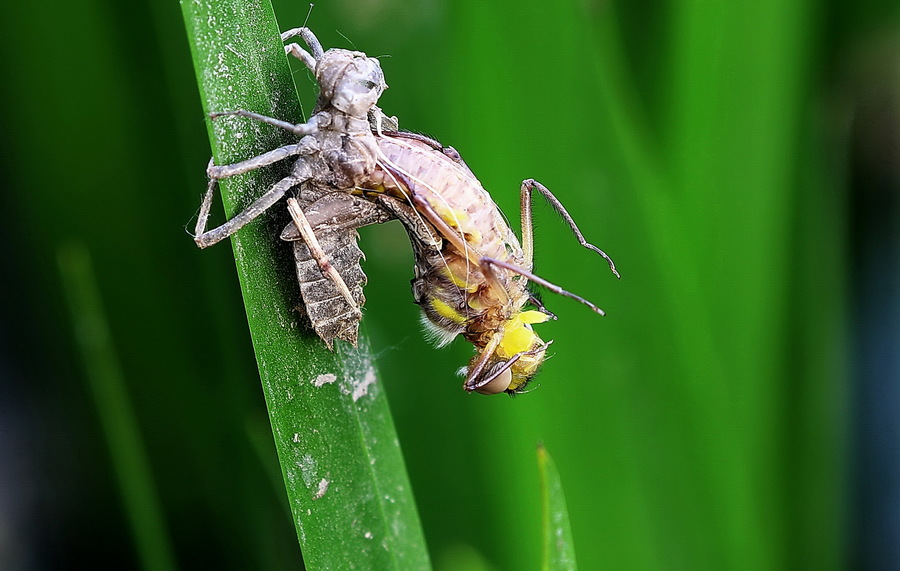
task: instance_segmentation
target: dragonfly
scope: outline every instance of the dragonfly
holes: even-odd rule
[[[521,243],[498,207],[456,150],[423,135],[389,131],[378,133],[379,153],[375,175],[363,193],[374,197],[402,221],[410,237],[415,255],[415,277],[412,284],[414,298],[423,310],[423,322],[439,346],[461,336],[474,345],[476,353],[465,370],[465,391],[487,394],[524,392],[543,362],[550,343],[542,340],[532,326],[555,318],[528,289],[530,282],[582,303],[601,316],[604,311],[584,298],[569,292],[533,273],[533,245],[532,200],[535,193],[543,197],[567,224],[582,246],[601,255],[615,276],[620,277],[614,263],[604,251],[587,241],[561,202],[543,184],[528,178],[520,186]],[[394,208],[383,196],[388,196],[412,208],[412,213]]]

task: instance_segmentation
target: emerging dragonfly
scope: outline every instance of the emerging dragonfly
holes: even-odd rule
[[[600,254],[618,277],[613,261],[601,250],[586,241],[561,203],[541,184],[529,179],[521,184],[522,240],[521,245],[493,201],[455,150],[424,136],[396,131],[396,122],[385,117],[375,104],[385,86],[378,61],[359,52],[332,49],[325,52],[311,31],[301,27],[283,34],[283,39],[301,35],[310,51],[291,43],[285,51],[301,60],[315,74],[321,88],[315,114],[307,123],[296,125],[241,110],[216,115],[237,115],[272,124],[304,137],[298,144],[287,146],[237,164],[209,169],[211,180],[197,226],[197,243],[203,248],[226,237],[273,205],[292,187],[303,184],[299,199],[287,200],[293,222],[281,236],[302,246],[304,255],[298,254],[298,275],[307,301],[327,278],[331,290],[340,292],[348,310],[335,321],[352,321],[354,342],[365,276],[358,270],[358,256],[347,262],[331,264],[332,255],[350,243],[355,247],[355,228],[393,218],[401,220],[410,235],[416,258],[413,292],[437,341],[444,345],[460,334],[475,346],[476,353],[466,370],[465,390],[489,394],[522,392],[544,359],[549,342],[543,342],[531,327],[552,317],[527,290],[529,280],[586,304],[602,316],[600,308],[532,273],[533,236],[531,220],[531,195],[536,189],[566,221],[582,245]],[[215,180],[264,166],[292,155],[299,156],[291,174],[246,210],[216,230],[204,231]],[[301,258],[314,260],[319,270],[299,271]],[[335,239],[323,249],[316,235],[327,233]],[[317,326],[316,330],[329,345],[336,336]],[[358,296],[349,293],[348,283],[360,291]],[[524,309],[530,302],[536,309]]]
[[[427,325],[440,346],[460,335],[473,344],[477,351],[466,370],[465,390],[487,394],[522,392],[543,362],[548,345],[533,330],[532,325],[555,317],[541,306],[526,287],[530,281],[583,303],[599,314],[604,314],[596,305],[533,274],[533,236],[531,198],[536,189],[563,218],[583,246],[601,255],[618,278],[615,266],[607,254],[586,241],[568,212],[546,187],[529,178],[521,187],[522,245],[518,240],[495,203],[455,150],[421,135],[398,132],[382,132],[378,137],[380,155],[369,192],[396,197],[414,208],[414,216],[394,209],[395,215],[404,222],[414,247],[416,262],[413,290],[416,302],[422,307]],[[525,310],[529,302],[537,309]],[[381,202],[390,210],[391,202]]]

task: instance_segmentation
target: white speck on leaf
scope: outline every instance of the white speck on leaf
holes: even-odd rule
[[[362,381],[353,385],[352,398],[354,402],[363,396],[367,395],[369,386],[375,383],[376,379],[376,375],[372,369],[368,369]]]
[[[318,488],[316,492],[313,497],[313,500],[317,500],[324,496],[330,484],[329,480],[322,478],[318,484]]]
[[[318,388],[326,384],[334,383],[337,379],[336,375],[329,373],[325,373],[317,376],[312,382],[313,385]]]
[[[305,454],[297,464],[301,471],[301,475],[305,485],[307,488],[311,488],[316,478],[316,473],[317,467],[315,459],[309,454]]]

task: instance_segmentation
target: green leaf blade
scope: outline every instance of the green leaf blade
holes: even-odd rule
[[[570,523],[560,476],[552,459],[542,444],[538,446],[537,453],[541,487],[542,505],[542,535],[543,550],[542,570],[547,571],[574,571],[577,567]]]
[[[81,355],[83,359],[89,388],[97,409],[122,500],[140,563],[144,569],[169,570],[177,569],[176,561],[152,469],[132,401],[113,341],[89,251],[82,242],[69,242],[59,246],[57,260]]]
[[[388,405],[364,339],[357,350],[339,344],[335,355],[313,334],[299,332],[300,315],[294,309],[300,299],[289,246],[277,239],[286,220],[285,209],[277,205],[231,238],[264,392],[290,506],[307,569],[364,568],[391,569],[430,568],[422,531]],[[205,112],[244,109],[295,122],[301,121],[301,113],[271,5],[228,1],[205,5],[194,2],[182,4]],[[208,124],[216,165],[242,160],[294,141],[293,136],[272,127],[236,117],[223,117]],[[230,217],[288,173],[288,161],[222,181],[222,195]]]

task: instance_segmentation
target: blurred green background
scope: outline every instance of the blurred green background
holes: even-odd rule
[[[537,207],[537,273],[598,303],[609,315],[602,320],[572,301],[546,294],[543,301],[561,318],[539,329],[556,344],[533,393],[515,399],[467,396],[455,372],[471,355],[464,343],[437,351],[423,341],[408,285],[413,263],[405,235],[397,223],[362,231],[370,281],[365,324],[387,391],[433,561],[437,568],[534,569],[539,560],[539,498],[535,445],[542,440],[555,459],[565,488],[578,560],[583,569],[890,569],[900,567],[898,435],[898,188],[900,5],[886,0],[721,2],[413,2],[329,0],[317,3],[309,23],[326,47],[352,47],[381,58],[389,87],[380,104],[407,128],[433,135],[458,149],[517,229],[518,183],[531,176],[544,183],[566,204],[588,239],[611,254],[624,277],[617,282],[547,208]],[[301,560],[278,472],[230,248],[196,249],[189,235],[205,184],[209,146],[180,10],[175,2],[10,3],[0,24],[0,132],[2,276],[0,283],[0,568],[67,568],[99,561],[125,569],[139,565],[102,424],[70,317],[58,262],[89,253],[117,362],[142,440],[131,468],[146,461],[178,567],[298,569]],[[303,24],[309,6],[280,0],[274,4],[282,29]],[[306,110],[313,108],[314,83],[300,68],[295,78]]]

